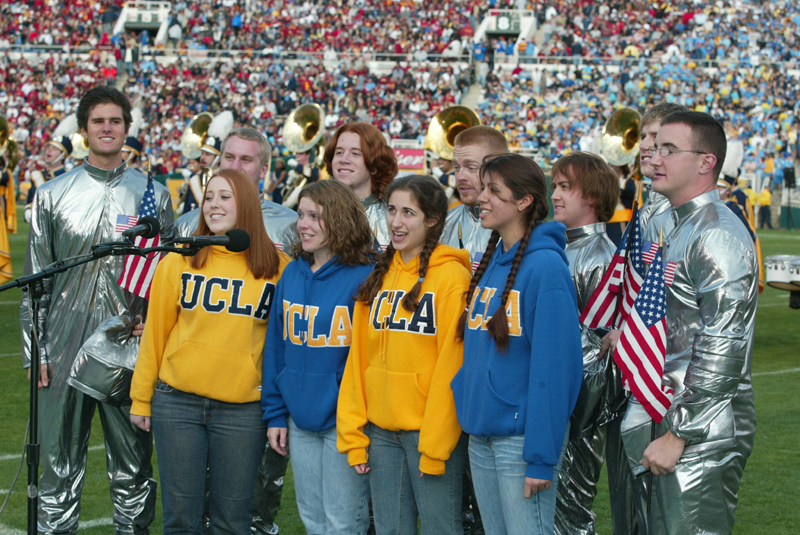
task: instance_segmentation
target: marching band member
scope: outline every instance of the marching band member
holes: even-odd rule
[[[245,127],[231,130],[222,144],[220,164],[221,169],[237,169],[248,175],[257,187],[267,174],[271,157],[271,147],[263,134],[251,127]],[[281,250],[293,243],[296,236],[295,224],[297,220],[296,212],[263,198],[261,207],[264,224],[268,234],[275,245]],[[198,209],[181,215],[176,224],[178,236],[187,236],[193,233],[197,226],[200,214]]]
[[[391,241],[386,218],[387,214],[386,203],[383,197],[383,191],[395,177],[398,171],[397,161],[394,152],[387,143],[385,138],[376,127],[366,123],[350,122],[339,127],[326,146],[324,156],[325,167],[329,176],[349,186],[361,201],[366,211],[368,220],[377,241],[384,251]]]
[[[478,197],[482,190],[479,173],[484,157],[490,154],[508,153],[508,145],[505,136],[497,130],[488,126],[474,126],[459,133],[454,140],[453,161],[456,184],[462,204],[449,210],[441,240],[445,244],[458,248],[464,248],[469,252],[474,271],[479,263],[491,235],[491,230],[482,227],[479,219],[480,208]]]
[[[224,111],[214,117],[209,126],[206,138],[203,143],[199,159],[200,171],[189,179],[189,188],[187,192],[182,213],[186,214],[198,208],[204,194],[205,182],[212,173],[216,171],[220,161],[222,142],[227,137],[233,126],[234,121],[233,114],[229,111]]]
[[[129,409],[100,402],[67,384],[67,379],[79,350],[102,322],[113,316],[132,316],[143,312],[145,300],[125,290],[117,283],[125,260],[125,256],[110,256],[56,275],[46,281],[41,313],[41,375],[39,395],[39,418],[42,473],[39,482],[39,530],[43,533],[75,533],[78,528],[81,492],[86,466],[88,441],[95,410],[99,411],[106,445],[115,531],[119,533],[147,533],[155,514],[156,488],[151,466],[152,440],[150,435],[132,426],[129,419]],[[89,154],[83,165],[39,187],[33,203],[25,275],[37,272],[59,260],[89,251],[93,244],[120,239],[119,221],[137,215],[147,186],[147,178],[138,171],[127,169],[120,152],[131,121],[131,107],[127,98],[115,88],[97,85],[83,96],[78,107],[78,126],[89,147]],[[169,190],[155,183],[156,205],[163,243],[172,240],[173,218]],[[23,294],[20,316],[23,338],[23,365],[31,366],[28,296]]]
[[[654,169],[653,189],[669,200],[676,226],[664,244],[664,262],[675,274],[666,291],[666,359],[662,384],[672,390],[674,397],[664,420],[655,426],[655,441],[650,442],[652,419],[634,397],[630,400],[622,429],[624,446],[632,469],[640,464],[652,472],[652,516],[646,515],[646,477],[634,482],[640,527],[650,534],[730,533],[734,522],[738,488],[747,459],[752,450],[756,424],[753,391],[750,379],[758,288],[758,265],[754,243],[747,230],[719,198],[716,185],[726,153],[725,133],[719,121],[704,113],[683,111],[673,113],[662,120],[649,163]]]
[[[672,220],[669,201],[664,196],[653,190],[652,181],[655,172],[650,162],[650,149],[654,146],[656,136],[660,128],[660,121],[672,112],[689,110],[685,106],[678,104],[662,101],[649,108],[643,115],[641,123],[640,160],[640,167],[646,189],[647,198],[640,211],[640,222],[643,233],[644,239],[654,243],[658,242],[660,232],[663,228],[663,236],[668,236],[674,225]]]
[[[300,192],[305,185],[316,182],[320,179],[320,171],[313,158],[315,148],[308,151],[295,154],[297,164],[289,169],[288,175],[285,186],[281,190],[280,196],[282,205],[291,209],[295,209],[297,205]]]
[[[69,136],[77,130],[77,120],[75,115],[70,115],[61,122],[54,132],[50,141],[45,145],[43,159],[45,166],[45,171],[33,170],[27,173],[31,183],[24,212],[24,220],[30,224],[33,199],[37,189],[46,182],[65,173],[66,169],[64,165],[67,158],[71,155],[73,147]]]
[[[619,197],[619,183],[614,170],[597,155],[576,151],[558,159],[552,169],[551,194],[555,219],[567,227],[567,243],[565,251],[571,275],[577,291],[577,309],[579,314],[584,309],[600,282],[615,253],[615,246],[605,233],[605,223],[612,215]],[[595,514],[591,511],[604,458],[609,420],[622,417],[624,410],[611,410],[606,401],[611,360],[600,354],[601,339],[594,331],[582,326],[581,335],[583,350],[583,380],[580,394],[571,418],[570,438],[561,467],[557,496],[555,532],[560,535],[587,535],[595,533]],[[612,475],[620,471],[627,472],[627,463],[624,457],[608,459],[608,472]],[[621,451],[619,432],[608,440],[616,440],[618,444],[612,451]],[[616,460],[620,466],[611,467]]]
[[[142,111],[138,108],[132,109],[132,116],[133,120],[126,139],[122,149],[122,155],[126,162],[128,168],[140,170],[138,166],[143,150],[143,144],[138,138],[141,128],[143,120],[142,115]]]
[[[350,468],[345,455],[339,453],[336,446],[336,411],[339,389],[352,340],[353,297],[372,270],[375,254],[374,239],[360,202],[351,189],[337,181],[325,180],[304,187],[300,194],[297,225],[301,240],[293,245],[292,255],[295,259],[284,272],[273,299],[281,307],[271,317],[264,348],[262,402],[271,448],[283,456],[287,454],[287,437],[291,447],[291,460],[299,514],[308,533],[335,535],[366,535],[369,526],[368,481]]]

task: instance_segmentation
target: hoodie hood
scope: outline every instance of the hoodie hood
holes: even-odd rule
[[[471,268],[469,252],[463,249],[459,249],[443,244],[439,244],[430,255],[428,266],[429,270],[433,267],[439,267],[450,262],[454,262],[459,263],[471,272]],[[404,262],[400,252],[396,250],[392,265],[392,269],[396,269],[401,271],[417,273],[419,270],[419,254],[408,263]]]
[[[566,226],[562,223],[554,221],[552,222],[545,222],[538,225],[533,230],[524,253],[525,257],[537,251],[548,249],[558,252],[565,262],[568,263],[565,252],[566,240]],[[504,252],[502,247],[502,243],[499,243],[495,253],[498,265],[508,265],[512,263],[520,243],[518,242],[508,250]]]
[[[326,281],[337,274],[347,266],[338,262],[338,258],[335,256],[330,259],[315,272],[312,272],[310,262],[301,256],[296,260],[299,270],[306,279],[313,279],[321,281]]]

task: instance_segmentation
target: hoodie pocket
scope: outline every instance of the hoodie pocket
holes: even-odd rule
[[[368,420],[383,428],[391,430],[419,430],[424,416],[427,398],[427,393],[420,387],[416,373],[391,371],[379,368],[369,367],[365,374],[365,386],[367,402],[367,414]]]
[[[218,400],[227,402],[240,403],[259,399],[260,374],[256,367],[252,356],[247,352],[225,350],[193,342],[185,342],[178,350],[166,357],[171,376],[165,378],[167,383],[177,389]]]
[[[313,373],[285,368],[277,378],[276,383],[286,404],[287,408],[297,427],[303,430],[314,432],[318,432],[334,427],[336,420],[335,416],[339,391],[339,385],[336,373]]]
[[[491,382],[491,374],[489,369],[462,367],[451,383],[457,410],[458,420],[465,432],[481,436],[510,436],[520,434],[523,427],[520,421],[520,405],[507,400],[496,391]]]

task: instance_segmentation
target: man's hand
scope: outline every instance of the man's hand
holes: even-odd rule
[[[645,450],[641,464],[655,475],[663,475],[674,472],[676,465],[683,453],[686,440],[677,437],[669,430],[666,434],[652,442]]]
[[[530,498],[534,495],[541,491],[549,490],[551,487],[551,480],[546,480],[527,477],[525,479],[525,485],[524,494],[525,498]]]
[[[130,419],[131,423],[138,428],[146,432],[150,432],[151,426],[151,418],[148,416],[142,416],[131,414]]]
[[[284,427],[269,427],[267,433],[268,440],[271,448],[284,457],[287,453],[286,445],[287,443],[288,428]]]
[[[605,357],[609,350],[612,354],[619,340],[622,330],[616,329],[606,334],[601,341],[601,347],[600,351],[599,358]]]
[[[143,333],[145,327],[145,323],[141,315],[137,315],[136,318],[138,320],[134,327],[132,332],[132,336],[141,337]]]
[[[45,388],[49,386],[49,382],[48,365],[46,364],[40,364],[40,375],[38,383],[38,389]],[[32,379],[31,378],[31,370],[32,369],[28,368],[28,380]]]

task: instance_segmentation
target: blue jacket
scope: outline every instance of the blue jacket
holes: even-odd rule
[[[528,464],[525,476],[552,481],[554,467],[559,459],[568,423],[580,390],[583,365],[575,286],[571,278],[565,253],[565,226],[557,221],[539,224],[534,230],[521,262],[508,300],[509,344],[507,352],[500,352],[485,325],[500,304],[500,300],[519,243],[505,253],[500,242],[476,289],[468,309],[469,314],[465,336],[463,366],[451,383],[459,422],[465,432],[480,436],[504,437],[524,434],[523,458]]]
[[[351,343],[354,297],[359,286],[372,270],[372,266],[351,266],[340,264],[333,259],[313,273],[307,260],[301,258],[287,266],[277,286],[273,310],[269,321],[263,359],[262,407],[265,421],[271,427],[287,427],[287,416],[291,415],[298,428],[309,431],[318,432],[334,427],[339,389]]]

